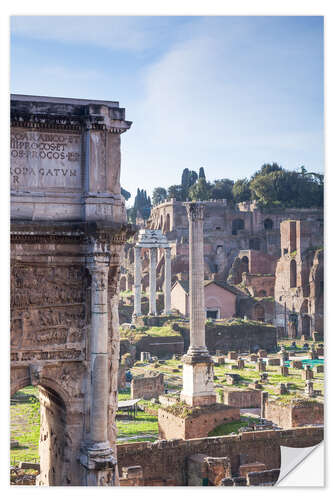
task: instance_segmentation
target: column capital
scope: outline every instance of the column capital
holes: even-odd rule
[[[204,218],[204,206],[202,203],[198,202],[186,202],[184,203],[187,213],[188,219],[192,221],[201,220],[205,219]]]

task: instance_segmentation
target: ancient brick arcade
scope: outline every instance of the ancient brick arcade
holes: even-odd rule
[[[40,458],[41,472],[37,484],[50,485],[111,485],[117,483],[115,443],[115,417],[119,348],[118,325],[118,279],[123,245],[133,230],[126,223],[126,214],[120,186],[120,135],[130,128],[131,122],[125,121],[125,110],[116,102],[94,101],[12,95],[11,104],[11,394],[31,383],[39,387],[41,404]]]

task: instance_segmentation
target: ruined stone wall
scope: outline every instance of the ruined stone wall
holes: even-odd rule
[[[173,354],[184,354],[184,343],[183,339],[180,335],[178,336],[153,337],[148,335],[144,335],[146,336],[142,336],[140,340],[136,342],[136,355],[138,360],[140,357],[140,352],[150,352],[154,356],[161,358],[166,357],[172,357]]]
[[[226,354],[230,351],[236,351],[240,353],[245,352],[253,352],[259,349],[264,349],[270,352],[276,352],[277,348],[276,335],[276,328],[273,326],[264,325],[260,323],[253,324],[249,323],[229,324],[215,322],[211,324],[206,323],[206,344],[210,353],[214,354],[217,349]],[[184,348],[187,349],[189,345],[189,327],[181,323],[180,331],[184,339]]]
[[[148,486],[156,484],[155,482],[169,481],[169,485],[182,486],[187,484],[187,460],[192,455],[201,453],[211,457],[229,457],[231,462],[232,474],[238,473],[240,463],[240,456],[246,455],[248,463],[257,462],[264,463],[269,470],[280,468],[280,446],[299,447],[306,447],[313,446],[321,442],[323,438],[323,428],[312,428],[306,427],[280,431],[264,431],[243,433],[236,436],[229,436],[184,440],[158,441],[154,443],[145,442],[124,444],[118,445],[118,455],[119,471],[124,466],[141,465],[143,472],[144,484]]]
[[[315,401],[307,400],[299,402],[296,404],[283,405],[280,403],[269,400],[265,406],[265,418],[274,422],[279,426],[284,428],[299,427],[303,425],[315,424],[324,425],[324,404]]]
[[[211,279],[213,273],[218,273],[220,279],[226,280],[234,260],[241,251],[256,251],[262,254],[261,258],[257,259],[257,270],[251,269],[251,273],[274,273],[274,261],[280,257],[280,222],[287,219],[306,219],[314,221],[322,220],[322,209],[282,209],[269,212],[261,211],[258,207],[250,206],[238,206],[234,207],[222,200],[209,202],[205,202],[205,219],[204,223],[205,247],[205,277]],[[166,233],[168,239],[172,245],[172,273],[174,281],[178,273],[183,273],[183,280],[188,276],[188,227],[185,209],[182,203],[173,200],[154,207],[148,224],[152,229],[168,227],[164,223],[165,213],[168,212],[173,223]],[[235,231],[233,225],[237,220],[241,220],[244,228]]]
[[[229,407],[222,405],[213,405],[210,407],[205,407],[205,411],[201,414],[190,415],[184,418],[176,416],[167,410],[160,408],[158,412],[159,435],[160,439],[189,439],[207,436],[210,431],[211,431],[221,424],[239,420],[239,409]]]
[[[158,398],[159,395],[164,394],[164,377],[163,373],[157,373],[150,376],[134,377],[131,382],[131,399],[144,399],[148,400],[152,398]]]
[[[223,390],[223,398],[224,404],[239,408],[257,408],[261,407],[261,390],[240,390],[224,387]]]
[[[245,273],[247,274],[243,274],[242,286],[245,286],[249,291],[252,296],[259,297],[269,296],[274,297],[275,275],[271,275],[259,276],[260,275]]]
[[[278,261],[276,271],[275,295],[276,305],[276,314],[275,325],[281,327],[285,327],[287,333],[290,338],[303,336],[310,337],[314,331],[318,331],[322,336],[323,332],[323,252],[321,247],[323,237],[321,225],[312,225],[304,221],[296,221],[284,221],[281,225],[281,257]]]

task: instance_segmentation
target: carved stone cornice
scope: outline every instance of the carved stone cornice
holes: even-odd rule
[[[84,244],[91,246],[94,242],[98,242],[98,246],[93,253],[109,253],[110,249],[105,249],[111,245],[123,245],[129,237],[135,234],[136,230],[135,226],[124,223],[109,222],[105,223],[89,222],[57,222],[12,220],[11,225],[11,244],[20,244],[24,243],[31,244],[54,244],[69,243]]]

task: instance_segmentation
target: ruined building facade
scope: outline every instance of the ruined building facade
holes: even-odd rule
[[[125,121],[125,110],[116,102],[13,95],[11,99],[11,394],[30,384],[38,386],[41,405],[40,454],[40,472],[38,485],[113,485],[117,483],[115,414],[117,406],[117,379],[119,352],[118,311],[118,283],[123,247],[133,230],[126,222],[126,212],[120,186],[120,135],[130,128],[131,122]]]
[[[308,338],[314,331],[323,336],[323,296],[324,292],[323,281],[323,232],[320,226],[307,221],[295,220],[288,220],[281,223],[281,256],[277,263],[276,274],[275,293],[276,325],[282,327],[285,331],[285,336],[293,338],[303,335]]]

